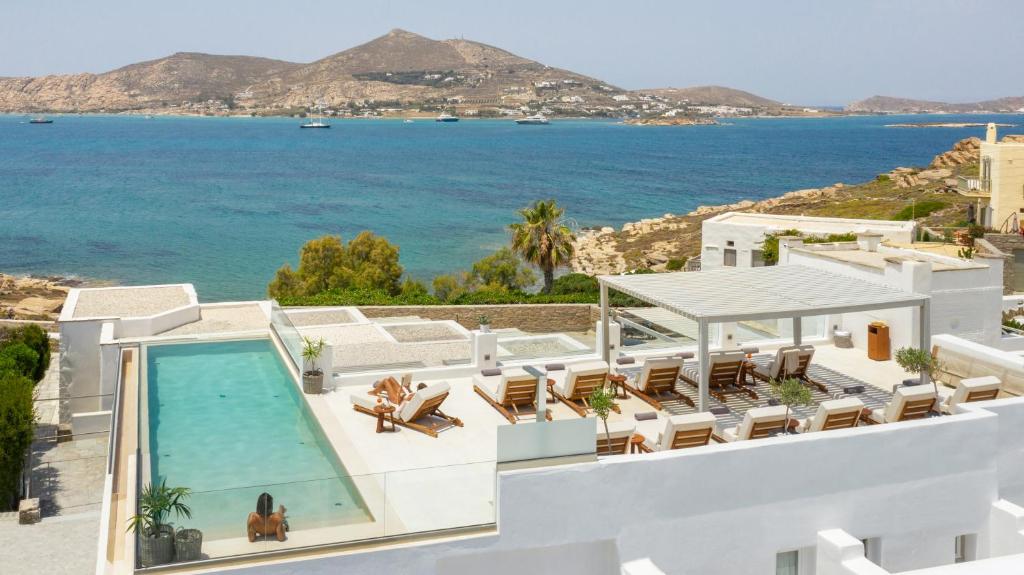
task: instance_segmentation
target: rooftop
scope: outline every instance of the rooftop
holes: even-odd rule
[[[912,233],[915,227],[914,221],[896,221],[825,217],[768,214],[745,212],[727,212],[707,220],[708,222],[725,223],[735,225],[763,226],[779,230],[796,229],[809,233],[820,233],[825,234],[870,231],[899,232]]]
[[[854,242],[834,244],[808,244],[792,250],[802,253],[807,253],[832,260],[884,270],[887,264],[898,264],[904,261],[926,262],[931,264],[932,270],[937,272],[976,269],[983,269],[988,266],[968,260],[963,260],[949,254],[948,249],[929,246],[922,250],[917,250],[917,244],[914,244],[914,249],[881,247],[878,251],[861,250]]]
[[[77,293],[77,298],[74,303],[71,317],[77,319],[106,317],[133,318],[150,316],[173,310],[195,302],[195,295],[186,284],[160,286],[99,288],[72,290],[72,294]]]

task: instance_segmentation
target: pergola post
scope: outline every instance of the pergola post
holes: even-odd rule
[[[602,281],[600,284],[600,312],[601,336],[599,339],[602,347],[601,352],[601,357],[606,363],[610,362],[609,329],[609,313],[608,290],[607,284]]]
[[[930,325],[930,298],[926,298],[922,302],[919,309],[920,350],[930,353],[931,348]],[[922,370],[920,374],[920,384],[924,385],[929,383],[929,376],[926,370]]]
[[[709,408],[709,377],[710,355],[708,337],[708,321],[705,319],[700,319],[698,323],[698,364],[699,386],[699,393],[697,409],[701,412],[706,412]]]
[[[802,345],[802,317],[795,317],[791,320],[793,321],[792,327],[793,339],[794,345],[798,346]]]

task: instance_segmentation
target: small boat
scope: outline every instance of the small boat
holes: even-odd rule
[[[403,122],[403,123],[408,124],[414,123],[415,122],[411,119],[405,119]]]
[[[535,114],[527,117],[515,120],[516,124],[527,125],[548,125],[549,121],[546,117],[541,114]]]
[[[442,112],[436,119],[435,122],[459,122],[459,117],[451,115],[446,112]]]
[[[54,121],[41,116],[33,118],[28,122],[31,124],[52,124]]]
[[[316,108],[318,112],[315,119],[300,125],[300,128],[305,129],[310,129],[331,128],[330,124],[323,121],[322,112],[322,105],[318,104]]]

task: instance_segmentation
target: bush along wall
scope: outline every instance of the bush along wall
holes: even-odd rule
[[[31,444],[35,419],[33,397],[35,384],[43,378],[50,363],[50,343],[47,333],[37,325],[28,325],[16,329],[0,330],[0,511],[17,508],[20,478],[27,451]]]

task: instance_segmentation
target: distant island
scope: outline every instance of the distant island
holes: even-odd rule
[[[985,127],[987,123],[973,122],[923,122],[919,123],[904,123],[886,124],[885,127],[908,128],[958,128],[981,127]],[[1017,124],[999,123],[994,124],[999,127],[1015,127]]]
[[[966,103],[952,103],[881,96],[875,96],[852,103],[845,107],[845,112],[856,113],[887,114],[948,113],[1024,113],[1024,97],[1008,97],[980,102]]]
[[[328,117],[427,117],[445,112],[464,117],[497,118],[542,114],[555,117],[634,118],[693,118],[695,124],[712,117],[818,115],[818,110],[784,104],[746,92],[719,86],[626,90],[599,79],[536,62],[486,44],[462,39],[435,40],[407,31],[397,29],[366,43],[306,64],[257,57],[180,52],[164,58],[133,64],[102,74],[89,73],[35,77],[0,78],[0,113],[93,113],[220,116],[304,116],[313,104],[321,104]]]

